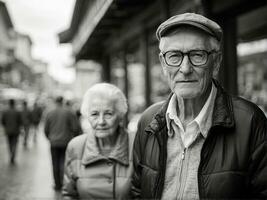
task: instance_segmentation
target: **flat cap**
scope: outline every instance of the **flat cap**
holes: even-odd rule
[[[183,13],[185,14],[181,14],[173,16],[162,23],[159,26],[156,32],[157,39],[160,40],[162,36],[166,33],[166,31],[172,29],[170,28],[178,27],[182,25],[189,25],[200,29],[213,36],[219,41],[221,41],[223,35],[221,27],[215,22],[201,15],[193,13]]]

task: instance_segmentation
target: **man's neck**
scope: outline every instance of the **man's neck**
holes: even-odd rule
[[[209,92],[208,92],[204,95],[198,98],[190,99],[184,99],[180,97],[177,97],[177,113],[179,118],[183,124],[184,125],[185,125],[194,120],[198,115],[203,107],[209,96],[212,88],[212,83],[208,89]]]

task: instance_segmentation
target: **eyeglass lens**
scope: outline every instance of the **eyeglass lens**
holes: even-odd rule
[[[188,55],[188,57],[191,63],[196,66],[204,65],[207,61],[208,57],[208,52],[207,52],[203,50],[193,50],[186,53],[184,53],[180,51],[170,51],[166,52],[164,57],[167,64],[171,66],[180,66],[183,60],[184,56],[184,55]]]

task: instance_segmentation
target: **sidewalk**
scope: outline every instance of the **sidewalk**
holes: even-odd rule
[[[32,135],[30,136],[29,141],[29,145],[27,149],[24,149],[22,143],[22,137],[21,137],[18,145],[16,162],[15,166],[9,166],[9,160],[7,150],[6,139],[1,128],[0,131],[0,200],[59,200],[61,195],[53,190],[53,180],[50,155],[50,149],[49,144],[44,135],[40,130],[36,144],[32,142]]]

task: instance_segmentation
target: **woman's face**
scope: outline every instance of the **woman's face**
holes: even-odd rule
[[[120,118],[115,106],[115,101],[109,97],[102,95],[95,95],[88,101],[90,101],[89,105],[89,122],[94,131],[95,136],[98,138],[102,138],[109,137],[114,135],[115,137],[115,134],[119,125],[120,119]]]

